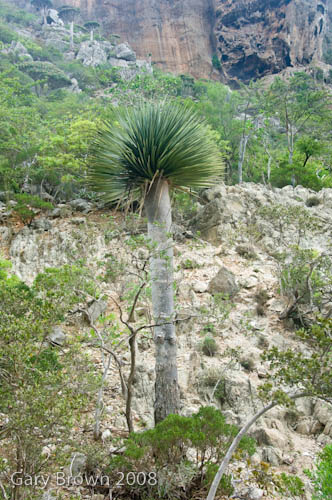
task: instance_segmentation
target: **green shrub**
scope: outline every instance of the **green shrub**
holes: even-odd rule
[[[29,13],[25,10],[19,9],[12,3],[9,4],[0,2],[0,18],[3,18],[6,22],[16,24],[20,26],[34,26],[38,23],[38,19],[36,15]]]
[[[306,471],[306,473],[311,480],[314,486],[315,492],[312,498],[314,500],[330,500],[332,497],[332,444],[325,446],[322,452],[319,456],[319,461],[316,465],[313,471]]]
[[[37,196],[35,196],[23,193],[15,195],[14,199],[17,201],[17,205],[13,209],[14,213],[19,216],[19,217],[24,224],[30,225],[32,221],[38,214],[40,210],[44,211],[49,210],[53,208],[52,204],[43,200]]]
[[[213,475],[213,466],[217,466],[227,450],[230,442],[237,433],[238,429],[234,426],[227,424],[223,415],[213,407],[203,407],[191,417],[185,417],[177,415],[170,415],[153,429],[137,434],[132,434],[125,444],[125,450],[122,456],[118,456],[111,459],[109,470],[111,475],[120,471],[124,473],[125,477],[128,472],[138,471],[145,472],[147,477],[154,478],[156,484],[132,485],[126,484],[126,494],[131,498],[137,498],[172,499],[181,497],[186,498],[193,487],[208,488]],[[253,454],[255,450],[254,441],[246,436],[241,442],[239,451],[240,455],[247,454]],[[229,480],[225,479],[222,485],[223,491],[230,490]]]
[[[19,64],[19,69],[23,72],[28,74],[33,80],[38,81],[46,82],[48,86],[51,90],[71,85],[71,80],[67,76],[62,70],[58,68],[50,62],[46,61],[27,61]]]
[[[217,53],[213,54],[212,59],[212,65],[215,69],[220,70],[221,70],[222,66],[217,54],[215,54]]]
[[[5,24],[0,21],[0,40],[1,41],[6,44],[10,44],[11,42],[16,40],[18,39],[18,35]]]
[[[226,384],[224,375],[214,368],[210,368],[201,377],[200,381],[204,386],[209,387],[213,390],[213,397],[222,405],[227,401]]]
[[[215,356],[218,351],[218,347],[216,342],[214,338],[212,337],[206,336],[203,341],[202,344],[202,350],[205,355],[210,357]]]
[[[88,67],[83,66],[80,62],[76,61],[72,61],[68,62],[64,61],[57,66],[70,75],[70,78],[75,78],[78,82],[80,88],[85,91],[95,90],[99,85],[99,83],[96,71],[94,68]]]
[[[52,462],[57,461],[64,452],[64,446],[70,444],[74,425],[79,422],[82,410],[90,400],[91,396],[88,392],[96,390],[96,384],[93,380],[90,362],[82,353],[81,348],[74,339],[67,345],[65,350],[56,350],[52,347],[44,347],[45,339],[58,319],[57,309],[49,298],[45,300],[34,289],[27,286],[14,275],[10,277],[7,275],[8,263],[1,261],[0,266],[0,311],[1,325],[0,348],[0,412],[8,419],[2,430],[2,456],[5,461],[6,474],[1,477],[9,498],[36,498],[34,487],[14,486],[9,479],[14,472],[23,470],[25,474],[52,473],[52,463],[41,453],[46,443],[55,447],[52,453]]]
[[[291,246],[281,261],[280,268],[280,273],[281,293],[290,298],[297,300],[297,304],[309,304],[319,309],[329,295],[329,291],[332,280],[332,262],[330,257],[324,255],[320,255],[316,250],[310,249],[304,249],[297,246]]]
[[[288,475],[283,472],[280,475],[274,476],[273,481],[277,487],[279,492],[288,499],[303,497],[305,490],[303,481],[297,476]]]
[[[309,197],[306,201],[306,205],[307,207],[311,207],[318,206],[320,203],[320,199],[316,196],[311,196],[313,197]]]

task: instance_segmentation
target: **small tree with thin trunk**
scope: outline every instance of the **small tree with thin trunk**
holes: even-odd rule
[[[223,167],[222,160],[217,147],[210,137],[208,130],[188,108],[171,103],[163,104],[147,104],[120,112],[117,117],[118,126],[105,123],[96,135],[88,169],[88,182],[93,189],[104,193],[104,198],[109,201],[124,200],[131,201],[141,199],[148,221],[148,233],[151,249],[150,268],[154,324],[154,338],[156,353],[156,372],[154,413],[156,424],[170,414],[179,412],[179,395],[176,356],[177,352],[173,292],[173,251],[171,233],[172,220],[171,215],[170,188],[202,188],[211,186],[221,178]]]
[[[52,4],[51,0],[31,0],[31,3],[36,9],[41,11],[42,12],[43,20],[43,24],[47,24],[47,15],[48,9],[52,8]]]
[[[85,22],[84,26],[86,29],[90,31],[90,41],[93,41],[94,39],[94,31],[100,27],[100,25],[98,22],[94,21],[90,21],[86,23]]]
[[[292,405],[295,399],[306,397],[320,399],[332,405],[332,319],[324,319],[320,318],[310,329],[297,331],[297,335],[305,342],[305,349],[289,349],[285,351],[279,351],[275,346],[263,355],[263,359],[270,361],[269,380],[260,387],[260,397],[267,404],[254,415],[242,428],[233,441],[224,458],[212,483],[206,500],[214,500],[218,486],[237,447],[242,438],[257,420],[276,405]],[[288,390],[283,389],[288,386]]]
[[[79,14],[80,10],[79,8],[68,6],[63,6],[59,8],[58,13],[59,17],[65,22],[69,22],[70,24],[70,49],[73,50],[74,48],[74,25],[75,17]]]

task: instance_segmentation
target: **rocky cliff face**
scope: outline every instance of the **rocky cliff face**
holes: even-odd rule
[[[327,23],[327,11],[326,0],[267,0],[263,2],[256,0],[217,0],[216,19],[217,17],[215,32],[217,40],[218,55],[221,61],[224,76],[227,80],[238,79],[246,81],[269,74],[278,72],[289,66],[309,65],[313,60],[322,60],[322,46],[325,28]]]
[[[133,47],[138,57],[145,59],[149,53],[154,63],[161,68],[178,74],[185,73],[198,77],[222,79],[226,82],[241,80],[245,81],[270,74],[276,73],[288,67],[304,66],[322,59],[322,46],[329,19],[328,11],[332,9],[332,0],[136,0],[54,0],[55,8],[65,4],[79,7],[84,20],[98,20],[106,33],[118,34]],[[216,52],[222,68],[217,70],[212,67],[212,57]],[[28,6],[30,0],[17,0]]]
[[[177,73],[188,73],[196,77],[209,77],[212,69],[211,62],[214,38],[213,33],[215,16],[213,0],[67,0],[66,3],[79,7],[85,18],[101,20],[106,32],[120,35],[122,40],[128,41],[137,54],[138,58],[146,58],[149,53],[152,57],[152,61],[165,70]],[[56,5],[60,6],[64,4],[63,0],[58,0]]]
[[[238,79],[246,81],[272,73],[276,73],[289,66],[307,65],[315,59],[320,60],[322,56],[322,45],[327,19],[328,0],[228,0],[77,0],[72,1],[86,17],[102,20],[104,28],[111,33],[117,33],[132,45],[140,58],[150,53],[154,62],[164,69],[177,73],[189,73],[196,77],[211,77],[213,70],[211,63],[212,54],[216,51],[221,62],[222,68],[221,73],[224,80],[229,81]],[[215,70],[213,76],[218,77]]]

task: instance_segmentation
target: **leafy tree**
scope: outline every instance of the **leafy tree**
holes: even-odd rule
[[[100,25],[98,22],[94,21],[90,21],[86,23],[85,22],[84,26],[86,29],[90,31],[90,41],[93,41],[94,37],[94,31],[100,27]]]
[[[259,125],[259,118],[262,90],[260,83],[250,81],[249,86],[241,85],[239,106],[238,111],[239,119],[241,122],[241,133],[239,149],[238,168],[238,182],[240,185],[243,181],[243,167],[245,159],[248,142],[256,131]]]
[[[179,405],[176,358],[176,344],[173,293],[173,252],[171,236],[171,209],[169,189],[191,187],[195,188],[212,186],[219,178],[222,172],[222,162],[216,146],[206,133],[205,129],[198,120],[188,109],[172,104],[145,104],[140,108],[133,108],[118,115],[119,127],[114,127],[107,124],[101,127],[96,136],[88,170],[89,185],[94,189],[102,192],[108,201],[141,199],[148,219],[148,235],[151,242],[153,252],[150,260],[153,310],[155,322],[154,335],[156,350],[155,420],[157,424],[171,413],[177,413]]]
[[[49,346],[46,340],[52,328],[59,320],[59,307],[49,298],[45,300],[33,287],[28,287],[14,275],[10,276],[8,272],[10,265],[7,261],[0,261],[0,322],[1,326],[0,347],[0,411],[5,417],[1,429],[1,448],[6,450],[5,455],[7,463],[0,461],[1,479],[5,478],[5,486],[0,480],[0,487],[6,494],[1,498],[12,498],[16,500],[27,498],[35,498],[34,491],[29,491],[23,486],[11,484],[10,477],[15,472],[32,476],[52,470],[52,463],[42,453],[45,442],[53,447],[53,460],[62,455],[64,443],[69,443],[74,423],[78,420],[82,407],[87,404],[87,396],[94,386],[88,359],[80,353],[80,346],[73,341],[68,343],[65,350],[61,351]],[[70,294],[67,282],[66,294]],[[61,432],[61,441],[57,438]]]
[[[49,10],[52,6],[52,1],[50,0],[30,0],[32,5],[38,10],[41,10],[43,18],[43,23],[44,25],[47,24],[47,16],[48,8]]]
[[[59,17],[66,22],[70,22],[70,49],[73,50],[74,48],[74,25],[75,17],[79,14],[80,10],[79,8],[68,6],[64,6],[60,7],[58,11]]]
[[[286,139],[286,143],[288,151],[288,159],[289,165],[293,166],[295,148],[298,140],[304,136],[310,136],[311,138],[320,137],[324,131],[330,116],[330,95],[326,90],[318,86],[310,76],[305,73],[298,72],[288,80],[283,80],[277,77],[268,90],[265,95],[265,111],[267,115],[274,118],[279,121]],[[311,140],[310,148],[307,147],[304,151],[310,152],[308,159],[313,153],[318,151],[316,147],[312,150],[313,143]],[[303,142],[299,149],[304,148]],[[293,175],[293,184],[296,181]]]
[[[116,472],[122,471],[125,475],[130,471],[146,471],[154,481],[147,481],[144,486],[140,486],[139,492],[148,498],[160,498],[171,499],[178,498],[180,491],[184,494],[186,498],[190,498],[192,489],[206,488],[217,464],[224,455],[228,447],[230,440],[237,434],[237,427],[226,423],[225,418],[220,411],[212,407],[201,407],[199,411],[190,417],[175,415],[170,415],[161,422],[153,429],[131,435],[124,443],[124,452],[122,456],[111,458],[110,467],[111,476]],[[252,438],[244,437],[240,443],[239,450],[242,456],[251,455],[255,452],[255,444]],[[233,488],[229,477],[225,477],[219,493],[232,494]],[[126,492],[128,496],[135,497],[138,490],[138,485],[127,485]]]

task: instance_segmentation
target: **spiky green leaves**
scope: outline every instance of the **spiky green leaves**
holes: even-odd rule
[[[135,108],[126,110],[118,113],[117,120],[118,126],[106,122],[95,136],[88,171],[88,183],[93,190],[105,193],[105,198],[110,201],[126,199],[138,199],[145,187],[158,177],[166,178],[172,187],[190,187],[195,189],[209,187],[221,179],[223,168],[221,155],[215,143],[209,136],[208,128],[188,108],[171,103],[149,103]]]

